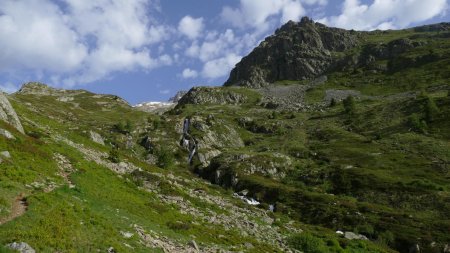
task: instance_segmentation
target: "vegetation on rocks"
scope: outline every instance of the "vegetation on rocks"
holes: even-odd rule
[[[10,105],[8,115],[17,114],[17,119],[3,117],[0,124],[0,162],[0,252],[7,252],[6,245],[25,242],[38,252],[104,252],[112,247],[117,252],[407,252],[419,248],[423,252],[441,252],[449,248],[450,179],[448,175],[450,156],[449,42],[447,24],[396,31],[355,32],[328,28],[305,18],[301,23],[287,23],[238,64],[225,87],[197,87],[185,94],[176,107],[161,115],[137,110],[116,96],[95,94],[81,90],[60,90],[36,83],[28,83],[17,93],[3,96]],[[275,71],[271,62],[264,62],[266,54],[275,54],[275,48],[287,41],[285,50],[269,59],[286,59],[286,72]],[[300,70],[294,68],[286,50],[299,57]],[[314,70],[307,68],[307,64],[317,57]],[[189,127],[184,130],[185,119],[189,119]],[[17,128],[18,120],[24,130]]]

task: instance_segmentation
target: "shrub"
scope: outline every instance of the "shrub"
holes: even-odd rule
[[[363,225],[359,225],[356,227],[356,231],[357,233],[367,235],[365,236],[372,237],[375,233],[374,227],[369,224],[365,224]]]
[[[421,133],[425,133],[427,128],[427,126],[426,122],[420,119],[418,115],[419,114],[413,113],[415,114],[410,115],[407,120],[407,124],[413,131]]]
[[[167,227],[171,229],[176,231],[185,230],[189,230],[191,227],[192,226],[188,223],[179,221],[170,221],[166,223]]]
[[[108,160],[109,160],[114,163],[119,163],[120,161],[119,153],[117,148],[113,147],[110,151],[109,153]]]
[[[395,242],[395,238],[393,233],[389,231],[385,231],[378,236],[377,241],[382,244],[387,245],[391,245]]]
[[[43,137],[45,135],[41,132],[37,131],[30,131],[26,133],[28,134],[27,135],[35,139],[39,139]]]
[[[126,125],[122,122],[118,122],[118,123],[113,125],[113,130],[120,133],[126,133],[125,126]]]
[[[159,119],[158,119],[154,121],[153,122],[153,129],[156,130],[160,127],[160,123],[161,123]]]
[[[134,127],[131,121],[130,120],[126,120],[126,122],[123,122],[121,121],[116,124],[113,125],[113,130],[117,132],[122,134],[126,134],[131,133]]]
[[[162,147],[158,149],[156,154],[157,158],[157,165],[162,168],[170,168],[174,163],[174,156],[171,150],[169,150]]]
[[[355,113],[356,111],[356,105],[355,100],[353,96],[348,96],[347,98],[343,100],[343,104],[345,113],[351,115]]]
[[[314,236],[309,233],[306,232],[302,232],[304,233],[297,234],[289,238],[289,244],[294,248],[301,251],[311,253],[321,253],[328,252],[328,250],[323,240]]]
[[[330,178],[333,186],[333,189],[334,193],[339,194],[345,194],[351,191],[352,188],[352,184],[348,174],[343,170],[339,168],[335,168],[335,169]]]
[[[127,133],[131,133],[133,131],[134,127],[133,123],[129,120],[127,120],[125,124],[125,131],[126,129]]]

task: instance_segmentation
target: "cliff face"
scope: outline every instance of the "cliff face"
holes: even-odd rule
[[[269,83],[279,80],[302,80],[316,77],[321,75],[329,69],[333,65],[334,61],[333,53],[340,52],[353,48],[358,44],[358,32],[335,28],[331,28],[315,22],[305,16],[301,21],[297,23],[292,21],[289,22],[276,31],[275,34],[267,38],[247,56],[242,59],[231,72],[228,80],[226,81],[225,86],[231,86],[233,85],[257,88],[265,86]]]

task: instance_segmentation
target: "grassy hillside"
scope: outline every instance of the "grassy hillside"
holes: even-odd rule
[[[9,97],[27,133],[22,134],[6,123],[0,121],[0,127],[15,135],[13,140],[0,136],[0,152],[8,151],[9,155],[1,155],[0,172],[0,252],[8,252],[6,245],[15,242],[26,242],[38,252],[104,252],[112,247],[117,252],[293,252],[408,252],[417,245],[424,252],[442,252],[450,240],[450,177],[449,173],[450,145],[449,47],[448,32],[407,30],[366,33],[356,47],[335,56],[339,63],[319,81],[280,80],[269,87],[254,89],[230,87],[196,88],[186,95],[176,108],[160,116],[136,110],[118,97],[79,91],[52,90],[36,84]],[[188,151],[179,144],[185,118],[191,118],[189,136],[197,141],[198,148],[192,163],[187,163]],[[260,205],[252,206],[234,196],[234,192],[248,192],[247,197],[260,201]],[[350,232],[367,240],[347,239],[335,231]],[[397,48],[395,53],[388,57],[378,54],[384,48]]]

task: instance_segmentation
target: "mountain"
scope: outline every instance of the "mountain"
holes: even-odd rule
[[[448,24],[444,23],[396,31],[357,32],[327,27],[304,17],[299,23],[288,22],[236,65],[224,87],[194,87],[181,97],[173,108],[163,113],[151,113],[130,105],[118,96],[97,94],[82,90],[55,89],[40,83],[26,83],[16,94],[0,94],[0,253],[16,249],[23,252],[149,252],[449,252],[450,178],[449,174],[450,148],[450,33]]]
[[[432,37],[443,39],[448,38],[448,32],[450,28],[450,22],[398,31],[384,31],[360,32],[328,27],[305,17],[299,22],[290,21],[276,31],[274,35],[268,37],[247,56],[242,59],[231,72],[229,79],[225,82],[225,86],[235,85],[258,88],[277,81],[290,80],[305,80],[314,78],[346,68],[372,68],[373,70],[393,72],[398,65],[405,67],[409,64],[416,65],[430,61],[434,57],[438,57],[437,52],[420,52],[422,58],[415,56],[407,57],[406,52],[417,52],[431,49]],[[432,36],[423,32],[436,33]]]

